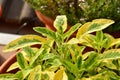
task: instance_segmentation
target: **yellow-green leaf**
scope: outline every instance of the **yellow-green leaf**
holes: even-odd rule
[[[120,49],[113,49],[106,51],[102,54],[101,55],[100,60],[107,60],[120,59]]]
[[[114,39],[112,43],[111,43],[109,47],[111,47],[117,44],[120,44],[120,38],[116,38],[118,39]]]
[[[57,16],[54,22],[54,26],[58,31],[63,32],[67,29],[67,17],[64,15],[60,16]]]
[[[19,68],[19,64],[16,62],[12,64],[7,70],[7,72],[8,72],[17,68]]]
[[[81,26],[78,31],[76,36],[78,39],[82,36],[86,34],[91,33],[97,31],[102,30],[106,28],[110,25],[114,23],[114,21],[109,19],[96,19],[91,22],[88,22]]]
[[[105,33],[104,34],[107,39],[106,49],[107,49],[113,46],[115,39],[112,35]],[[115,41],[115,43],[116,43],[116,42]]]
[[[37,44],[41,44],[41,42],[45,42],[46,41],[45,38],[43,38],[37,35],[25,35],[11,42],[6,46],[4,47],[3,51],[6,52],[17,50],[17,49],[22,48],[26,46],[28,46]]]
[[[55,73],[52,71],[47,70],[41,73],[44,74],[42,75],[47,74],[49,76],[49,80],[53,80]]]
[[[76,38],[74,38],[70,39],[67,43],[68,44],[78,44],[79,42],[80,41]]]
[[[61,69],[56,72],[53,80],[68,80],[68,78],[66,74],[65,75],[65,71],[64,67],[61,66],[60,68]]]
[[[0,80],[16,80],[16,78],[14,78],[14,74],[8,73],[4,74],[0,74]]]
[[[39,65],[35,67],[28,77],[28,80],[41,80],[41,73],[42,75],[41,66]]]

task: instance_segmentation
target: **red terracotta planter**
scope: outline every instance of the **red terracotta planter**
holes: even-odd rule
[[[15,73],[20,69],[16,69],[9,72],[7,72],[7,70],[10,66],[12,64],[15,62],[16,62],[16,54],[22,50],[19,50],[16,52],[5,61],[0,67],[0,74],[5,73]],[[9,53],[8,52],[8,54],[9,54]]]
[[[44,23],[47,28],[52,30],[55,31],[57,30],[53,27],[53,24],[54,20],[48,17],[43,15],[40,11],[36,10],[36,12],[35,10],[36,14],[40,21]]]
[[[13,55],[4,62],[0,67],[0,75],[2,73],[6,73],[6,72],[10,65],[16,61],[16,54]]]

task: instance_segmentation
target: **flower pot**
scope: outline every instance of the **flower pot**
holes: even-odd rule
[[[15,62],[16,62],[16,54],[22,50],[18,50],[17,52],[13,52],[15,53],[7,59],[0,67],[0,74],[5,73],[15,73],[20,69],[15,69],[8,72],[7,71],[7,70],[10,66],[11,65]],[[8,54],[9,54],[9,53],[8,52]]]
[[[36,14],[40,21],[42,21],[48,29],[50,29],[54,31],[56,31],[56,30],[53,26],[53,24],[54,20],[42,14],[40,11],[36,10],[36,12],[35,10]]]
[[[11,64],[13,64],[16,60],[16,53],[13,55],[4,62],[0,67],[0,75],[2,73],[6,73],[7,70]],[[12,72],[13,74],[13,71]]]

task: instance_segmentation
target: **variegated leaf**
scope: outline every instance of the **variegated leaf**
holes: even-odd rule
[[[57,16],[54,22],[54,26],[57,30],[59,32],[64,32],[67,28],[67,17],[64,15],[60,16]]]
[[[76,24],[69,29],[64,35],[64,39],[71,36],[81,25],[82,24],[78,23]]]
[[[28,46],[37,44],[41,44],[41,42],[45,42],[46,41],[45,38],[43,38],[37,35],[25,35],[11,42],[6,46],[4,47],[3,51],[6,52],[17,50],[17,49],[22,48]]]
[[[12,64],[7,70],[7,72],[8,72],[17,68],[19,68],[19,64],[16,62]]]
[[[39,65],[35,67],[28,77],[28,80],[41,80],[41,73],[42,75],[41,66]]]
[[[17,61],[19,65],[20,69],[23,69],[27,67],[28,65],[27,60],[26,60],[21,52],[20,51],[17,55]]]
[[[96,19],[91,22],[88,22],[81,26],[78,31],[76,36],[78,39],[82,36],[86,34],[91,33],[93,32],[102,30],[106,28],[110,25],[114,23],[114,21],[113,20],[105,19]]]
[[[106,51],[102,54],[101,55],[100,59],[98,60],[107,60],[116,59],[120,59],[120,49],[113,49]]]
[[[37,27],[33,28],[35,31],[41,34],[46,37],[49,37],[55,40],[56,38],[56,33],[54,31],[47,29],[44,27]]]
[[[68,78],[65,72],[64,66],[63,68],[61,65],[60,69],[61,70],[59,70],[55,73],[54,78],[53,80],[68,80]]]

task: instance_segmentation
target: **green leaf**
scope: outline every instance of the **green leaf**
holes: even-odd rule
[[[64,66],[63,68],[61,65],[60,70],[57,71],[54,76],[53,80],[68,80],[68,78],[65,72]]]
[[[42,49],[38,50],[38,52],[36,52],[35,56],[33,56],[30,60],[30,65],[32,65],[35,61],[42,53],[44,50],[44,48],[40,48]]]
[[[56,38],[56,33],[54,31],[47,29],[44,27],[34,27],[33,29],[37,32],[41,34],[46,37],[49,37],[55,40]]]
[[[26,46],[28,47],[24,47],[23,50],[22,52],[21,50],[21,52],[27,61],[31,61],[29,60],[34,56],[35,56],[36,53],[39,49],[35,47]]]
[[[30,66],[25,69],[22,69],[23,79],[22,77],[23,80],[27,78],[27,76],[33,71],[33,67],[32,69]]]
[[[83,35],[97,31],[98,31],[102,30],[106,28],[110,25],[114,23],[114,21],[113,20],[105,19],[96,19],[91,22],[88,22],[81,26],[78,31],[76,36],[78,39],[82,37]]]
[[[78,57],[77,61],[77,65],[78,69],[80,69],[82,64],[82,57],[80,57],[82,56]]]
[[[14,80],[26,80],[26,79],[30,73],[33,69],[34,68],[31,68],[30,66],[28,67],[25,69],[24,69],[17,71],[18,72],[14,74],[14,76],[16,79]]]
[[[120,44],[120,38],[116,38],[118,39],[114,39],[113,42],[108,46],[111,47],[115,45]]]
[[[82,78],[82,80],[119,80],[120,78],[115,72],[111,71],[103,71],[103,72],[96,74],[98,75],[91,76],[88,78]]]
[[[96,33],[97,41],[98,41],[102,42],[103,40],[104,35],[102,31],[97,31]]]
[[[74,38],[70,39],[67,43],[68,44],[78,44],[79,42],[80,41],[76,38]]]
[[[98,60],[105,60],[118,59],[120,58],[120,49],[113,49],[106,51],[102,54],[101,55],[100,59]]]
[[[45,42],[46,41],[45,38],[43,38],[37,35],[25,35],[11,42],[6,46],[4,47],[3,51],[6,52],[17,50],[17,49],[22,48],[28,46],[37,44],[41,44],[41,42]]]
[[[82,53],[85,48],[85,46],[80,46],[73,44],[75,45],[72,45],[69,47],[71,60],[72,60],[75,64],[77,60],[81,55],[82,57]]]
[[[113,42],[115,38],[111,35],[106,33],[104,33],[104,36],[107,40],[105,44],[104,42],[104,47],[107,49],[111,47],[111,45]]]
[[[82,54],[82,59],[85,60],[92,54],[96,52],[92,51],[88,51],[90,52],[86,52],[85,54]]]
[[[80,45],[81,44],[92,48],[96,48],[96,44],[95,46],[96,40],[96,36],[91,34],[88,34],[84,36],[79,40]],[[97,43],[98,43],[98,42],[97,41]]]
[[[78,29],[81,25],[82,24],[78,23],[76,24],[69,29],[64,35],[64,39],[67,38],[68,38]]]
[[[14,74],[7,73],[5,74],[0,74],[0,80],[15,80],[17,78],[14,78]]]
[[[7,72],[8,72],[17,68],[19,68],[19,64],[16,62],[11,65],[10,66],[7,70]]]
[[[73,73],[74,76],[77,76],[79,72],[78,66],[69,61],[65,60],[63,63],[63,64],[68,71],[72,73]]]
[[[44,54],[42,55],[42,59],[40,60],[45,60],[50,59],[55,57],[57,55],[55,55],[51,53],[47,54]]]
[[[55,72],[54,74],[54,71],[44,70],[46,71],[42,72],[42,77],[41,75],[42,79],[40,80],[53,80]]]
[[[17,61],[19,65],[20,68],[23,69],[27,67],[28,65],[27,61],[26,60],[21,52],[20,51],[17,55]]]
[[[58,30],[56,31],[60,33],[59,34],[63,33],[67,28],[67,17],[64,15],[59,15],[61,16],[57,16],[54,22],[54,27]]]
[[[21,70],[17,71],[17,73],[15,73],[14,77],[18,79],[16,80],[23,80],[23,74]]]
[[[41,66],[39,65],[35,67],[28,77],[28,80],[41,80],[41,73],[42,75]]]
[[[91,68],[92,64],[93,66],[94,64],[97,60],[98,54],[94,52],[91,52],[87,59],[86,60],[83,65],[83,68],[87,69]]]

